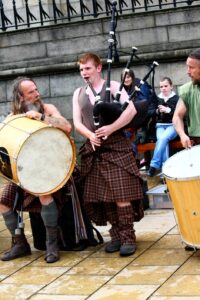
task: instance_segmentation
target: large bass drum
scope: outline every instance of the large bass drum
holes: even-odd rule
[[[46,195],[54,192],[61,188],[68,180],[72,173],[75,165],[76,156],[75,145],[72,139],[61,130],[47,125],[45,123],[27,118],[22,115],[18,115],[7,118],[4,122],[0,123],[0,171],[3,176],[15,183],[28,192],[35,195]]]
[[[175,210],[180,231],[183,241],[188,245],[196,249],[200,249],[200,145],[191,148],[183,150],[177,153],[168,159],[164,165],[162,171],[165,178],[171,199]]]

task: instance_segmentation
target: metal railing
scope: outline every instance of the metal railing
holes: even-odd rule
[[[28,0],[24,0],[24,7],[17,7],[16,2],[18,1],[11,0],[0,0],[0,17],[1,29],[2,31],[11,30],[16,30],[20,28],[29,28],[35,26],[51,25],[59,23],[68,22],[86,19],[97,18],[103,16],[107,16],[110,14],[112,3],[110,0],[78,0],[77,2],[74,0],[52,0],[52,4],[43,4],[41,0],[38,0],[38,3],[34,5],[30,5]],[[122,15],[128,13],[132,13],[152,11],[161,10],[170,8],[185,7],[193,5],[200,5],[200,0],[117,0],[117,12]],[[8,1],[10,1],[10,8],[4,8],[4,2],[8,5]]]

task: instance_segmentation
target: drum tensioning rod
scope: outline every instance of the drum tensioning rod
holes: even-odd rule
[[[8,123],[1,122],[5,125],[10,126],[10,127],[18,130],[29,135],[29,137],[32,133],[33,132],[23,130],[23,129],[16,127]]]
[[[18,158],[10,155],[7,154],[9,153],[6,153],[0,150],[0,154],[1,153],[5,155],[10,158],[14,159],[15,160]]]

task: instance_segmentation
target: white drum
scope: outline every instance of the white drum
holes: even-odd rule
[[[189,149],[186,149],[179,152],[174,155],[167,160],[164,165],[162,171],[166,181],[169,192],[176,214],[181,235],[183,240],[186,244],[195,248],[200,249],[200,144]]]
[[[67,182],[73,171],[75,164],[76,156],[75,145],[71,138],[67,135],[62,130],[49,126],[42,122],[30,119],[20,115],[8,118],[2,123],[0,123],[0,171],[7,179],[12,181],[28,192],[35,195],[44,195],[52,193],[58,190]]]

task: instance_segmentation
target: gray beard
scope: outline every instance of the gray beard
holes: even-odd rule
[[[23,101],[22,104],[22,106],[21,107],[23,112],[26,113],[28,111],[32,110],[38,112],[43,112],[43,106],[41,102],[42,101],[38,101],[34,103],[32,103],[27,101]]]

